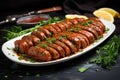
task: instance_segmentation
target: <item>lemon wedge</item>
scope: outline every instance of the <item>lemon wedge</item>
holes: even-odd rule
[[[89,17],[82,15],[72,14],[68,14],[64,16],[66,17],[64,18],[68,19],[79,18],[89,19],[87,18]]]
[[[97,10],[109,12],[111,14],[112,14],[113,17],[117,17],[120,18],[120,16],[119,12],[118,12],[115,10],[111,8],[101,8]]]
[[[113,23],[114,22],[114,18],[112,14],[106,11],[100,10],[96,10],[93,12],[93,16],[94,15],[99,18],[101,18],[105,20],[109,21]]]

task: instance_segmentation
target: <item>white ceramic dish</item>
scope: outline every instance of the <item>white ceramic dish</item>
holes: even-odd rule
[[[20,39],[21,39],[22,36],[15,38],[6,42],[2,45],[2,50],[5,56],[11,60],[15,62],[23,65],[32,66],[42,66],[51,65],[63,62],[70,60],[74,58],[82,55],[83,54],[84,54],[92,49],[96,47],[104,41],[113,33],[115,29],[115,25],[114,24],[107,21],[101,19],[101,20],[106,27],[107,28],[109,28],[109,31],[102,36],[104,37],[95,42],[91,45],[84,49],[83,50],[82,52],[77,52],[76,54],[63,58],[56,60],[45,62],[33,62],[35,63],[23,60],[19,60],[17,54],[12,50],[14,47],[14,41]]]

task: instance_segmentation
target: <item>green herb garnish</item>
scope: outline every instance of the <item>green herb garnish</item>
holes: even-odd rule
[[[12,50],[8,47],[7,48],[8,50]]]
[[[35,60],[31,58],[30,58],[25,54],[19,54],[18,60],[19,59],[20,60],[24,60],[32,62],[35,62]]]
[[[54,43],[56,40],[56,38],[46,38],[46,41],[50,44]]]
[[[23,31],[22,26],[14,26],[9,30],[5,30],[7,29],[3,30],[6,34],[4,38],[7,40],[9,40],[22,35],[36,30],[37,28],[42,27],[47,24],[54,23],[55,23],[61,19],[57,17],[53,17],[55,18],[51,18],[47,21],[49,22],[42,21],[38,22],[40,23],[38,24],[33,27],[28,29],[24,29]]]
[[[110,41],[109,40],[107,44],[99,48],[96,52],[98,55],[98,57],[94,59],[94,62],[99,65],[100,65],[104,68],[107,69],[111,69],[112,66],[116,63],[117,63],[117,59],[119,55],[120,43],[120,37],[119,37],[115,35],[114,35],[112,39]]]
[[[73,32],[74,32],[74,29],[71,29],[68,31]]]
[[[93,64],[86,64],[81,67],[79,69],[78,67],[78,71],[82,73],[89,69],[89,68],[93,66]]]
[[[39,77],[40,77],[40,74],[37,74],[34,76]]]
[[[83,26],[90,26],[88,25],[92,24],[92,20],[88,20],[87,22],[83,22],[82,25]]]

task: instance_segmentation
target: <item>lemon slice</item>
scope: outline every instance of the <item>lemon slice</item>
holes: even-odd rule
[[[109,21],[113,23],[114,22],[114,18],[113,15],[108,12],[100,10],[97,10],[92,13],[96,16],[96,17],[101,18],[105,20]]]
[[[109,12],[111,14],[112,14],[113,17],[119,17],[120,19],[120,15],[119,12],[118,12],[115,10],[111,8],[101,8],[97,10],[99,10]]]
[[[64,16],[66,17],[64,18],[68,19],[79,18],[89,19],[87,18],[89,17],[82,15],[72,14],[68,14]]]

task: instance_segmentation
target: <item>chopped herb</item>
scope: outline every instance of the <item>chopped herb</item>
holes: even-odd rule
[[[83,50],[84,49],[80,49],[79,52],[82,52]]]
[[[94,22],[92,20],[88,20],[88,22],[86,23],[92,24]]]
[[[23,60],[25,58],[23,56],[19,56],[18,58],[19,60]]]
[[[68,31],[73,32],[74,32],[74,29],[71,29]]]
[[[70,34],[66,34],[63,36],[67,38],[69,35]]]
[[[51,44],[55,42],[56,40],[56,38],[46,38],[46,41]]]
[[[100,70],[98,69],[94,70],[97,72]]]
[[[50,36],[52,36],[52,32],[50,32]]]
[[[16,52],[19,52],[19,49],[17,48],[12,49]]]
[[[82,73],[89,69],[89,68],[93,66],[93,64],[86,64],[81,67],[79,69],[78,67],[78,71]]]
[[[91,58],[90,61],[92,63],[96,61],[96,58]]]
[[[35,62],[35,60],[31,58],[30,58],[25,54],[19,54],[18,60],[19,59],[20,60],[24,60],[32,62]]]
[[[84,22],[83,21],[82,26],[88,26],[90,25],[86,22]]]
[[[42,43],[41,45],[42,47],[46,47],[49,46],[45,43]]]
[[[36,61],[33,59],[29,58],[25,58],[26,61],[29,61],[34,63]]]
[[[62,36],[59,37],[60,41],[61,40],[65,38]]]
[[[39,77],[40,77],[40,74],[37,74],[34,76]]]
[[[107,28],[106,27],[105,32],[107,32],[111,29]]]
[[[7,48],[8,50],[12,50],[8,47]]]
[[[88,25],[92,24],[92,20],[88,20],[87,22],[83,22],[82,25],[83,26],[90,26]]]

